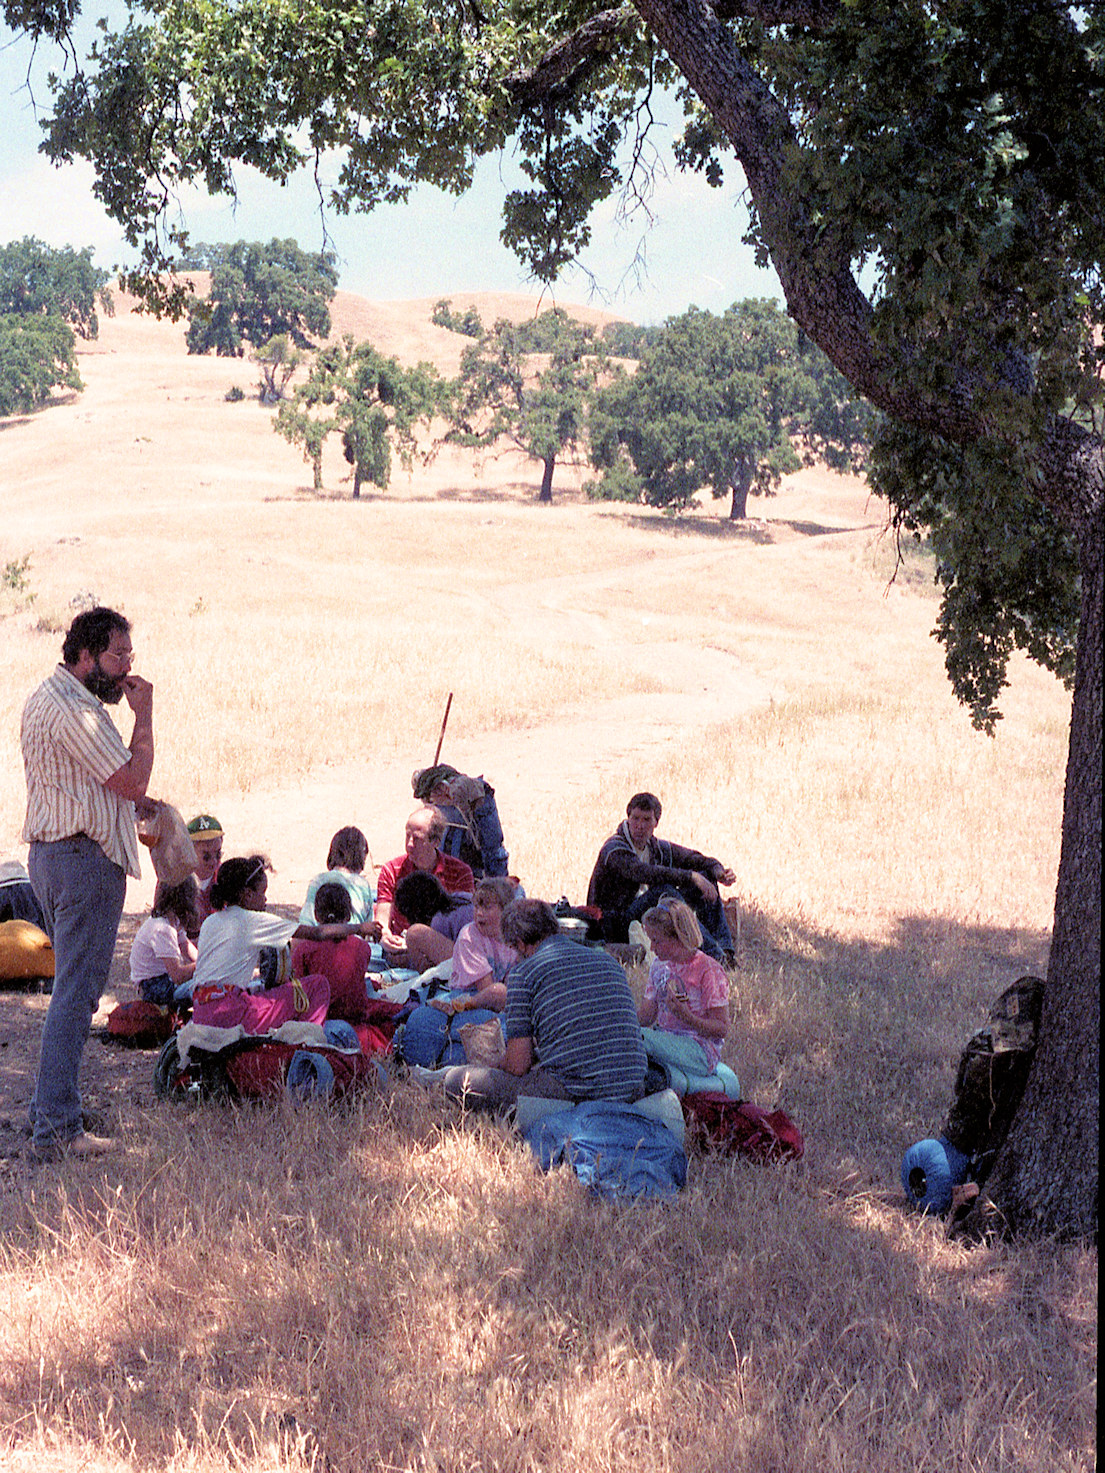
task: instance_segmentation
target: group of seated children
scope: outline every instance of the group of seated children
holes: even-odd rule
[[[372,986],[382,984],[372,942],[382,943],[383,965],[406,967],[419,973],[451,960],[447,997],[434,1004],[450,1012],[506,1008],[510,973],[520,955],[503,937],[503,913],[522,892],[516,880],[496,874],[475,879],[468,863],[442,849],[448,823],[437,808],[425,802],[407,819],[405,853],[381,867],[376,893],[364,869],[370,855],[364,834],[352,825],[332,837],[325,870],[311,879],[299,920],[287,920],[266,910],[269,862],[260,854],[220,861],[223,831],[211,815],[200,815],[188,825],[199,858],[196,875],[172,887],[158,883],[151,914],[137,932],[131,952],[131,978],[142,998],[165,1006],[187,992],[206,1021],[264,1032],[290,1018],[366,1020]],[[724,968],[703,949],[703,934],[692,908],[673,891],[645,912],[641,921],[650,944],[651,964],[638,1015],[640,1025],[682,1036],[700,1049],[704,1074],[716,1068],[728,1026],[728,980]],[[415,793],[441,796],[442,768],[414,774]],[[266,976],[263,960],[269,948],[288,957],[291,965]]]
[[[212,914],[202,925],[191,977],[185,984],[192,998],[194,1020],[222,1027],[242,1026],[247,1032],[262,1033],[294,1018],[314,1022],[343,1015],[339,1008],[349,998],[360,1020],[365,1011],[364,971],[367,955],[356,943],[379,939],[379,925],[375,920],[351,921],[348,892],[339,884],[320,885],[315,901],[316,916],[337,917],[308,924],[275,915],[266,909],[269,863],[263,855],[227,859],[219,867],[211,892]],[[292,943],[292,976],[270,978],[278,984],[254,992],[254,981],[264,949],[280,950]],[[313,948],[310,970],[295,971],[294,946]]]

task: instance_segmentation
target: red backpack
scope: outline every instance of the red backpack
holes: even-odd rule
[[[682,1102],[687,1128],[687,1144],[729,1155],[740,1154],[761,1162],[800,1159],[804,1153],[804,1141],[801,1131],[782,1109],[769,1112],[750,1103],[732,1100],[721,1092],[709,1091],[685,1096]]]
[[[176,1020],[170,1009],[142,999],[137,999],[119,1004],[107,1017],[105,1028],[107,1038],[130,1047],[142,1049],[159,1048],[173,1032]]]

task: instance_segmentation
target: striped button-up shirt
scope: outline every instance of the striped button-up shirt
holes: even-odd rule
[[[52,842],[83,833],[100,845],[106,856],[135,878],[141,873],[133,803],[112,792],[104,783],[130,761],[130,753],[104,705],[66,668],[60,665],[27,700],[22,716],[21,739],[28,795],[27,814],[22,836],[25,842]]]

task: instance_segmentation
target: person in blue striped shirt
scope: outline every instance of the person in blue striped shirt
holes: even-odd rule
[[[586,947],[562,935],[553,908],[541,900],[518,899],[503,911],[503,938],[520,956],[507,977],[507,1002],[502,1016],[506,1047],[498,1068],[456,1066],[447,1070],[443,1081],[446,1092],[477,1106],[505,1107],[524,1094],[573,1101],[599,1099],[632,1102],[642,1095],[647,1061],[636,1008],[623,967],[606,952]]]

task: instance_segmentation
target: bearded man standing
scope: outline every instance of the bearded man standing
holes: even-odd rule
[[[84,1132],[78,1076],[84,1045],[110,969],[129,875],[140,876],[134,804],[144,801],[153,765],[152,684],[129,672],[133,658],[129,622],[114,610],[98,607],[76,616],[64,640],[61,663],[27,700],[22,717],[21,738],[28,798],[23,838],[29,845],[28,872],[55,950],[55,978],[42,1036],[40,1064],[30,1112],[34,1152],[43,1159],[107,1154],[117,1143]],[[125,698],[135,718],[128,748],[106,709]]]

